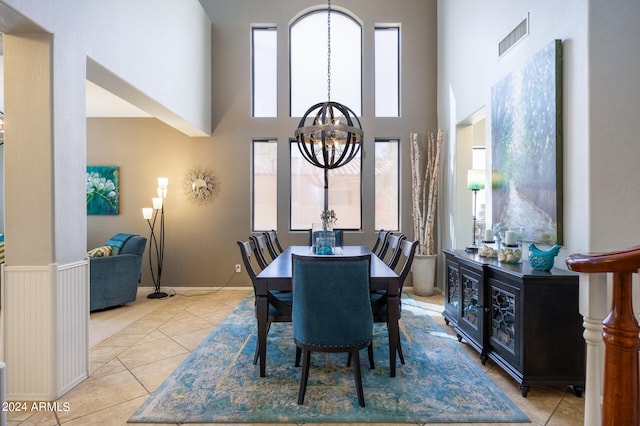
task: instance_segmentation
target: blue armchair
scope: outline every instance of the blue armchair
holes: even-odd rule
[[[118,253],[107,256],[90,258],[90,311],[112,307],[135,301],[141,274],[142,259],[147,239],[133,234],[122,241]],[[107,245],[118,236],[123,234],[119,234],[111,238]]]

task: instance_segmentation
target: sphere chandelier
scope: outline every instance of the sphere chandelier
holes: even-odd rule
[[[295,134],[300,152],[307,161],[317,167],[325,169],[334,169],[347,164],[356,156],[360,149],[362,143],[363,133],[359,120],[351,109],[337,102],[327,101],[313,106],[302,116]],[[312,124],[304,125],[310,119]]]

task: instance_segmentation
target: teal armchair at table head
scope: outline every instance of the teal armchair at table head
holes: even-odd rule
[[[303,404],[309,375],[310,355],[312,351],[325,352],[345,352],[350,354],[356,383],[359,405],[365,407],[360,365],[359,350],[371,345],[373,329],[373,317],[371,307],[369,284],[371,255],[343,257],[298,256],[294,254],[292,258],[293,300],[292,312],[293,334],[296,346],[303,350],[303,362],[298,400],[298,404]]]

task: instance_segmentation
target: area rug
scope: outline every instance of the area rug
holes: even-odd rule
[[[370,369],[365,348],[361,355],[366,408],[359,407],[351,368],[346,368],[346,354],[313,354],[309,380],[304,405],[297,405],[300,369],[294,366],[295,350],[290,323],[274,323],[269,332],[267,347],[267,377],[259,378],[259,366],[253,364],[257,332],[252,297],[246,299],[213,331],[132,416],[129,422],[138,423],[404,423],[523,422],[530,421],[461,349],[456,339],[444,332],[415,300],[403,296],[401,335],[406,365],[398,365],[395,378],[389,377],[387,329],[385,324],[375,324],[374,335],[375,370]]]

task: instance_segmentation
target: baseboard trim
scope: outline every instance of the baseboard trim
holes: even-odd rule
[[[220,286],[216,287],[161,287],[161,291],[169,293],[172,290],[176,292],[181,291],[215,291],[232,290],[236,291],[243,290],[252,290],[252,287],[246,286]],[[140,286],[137,291],[145,291],[151,294],[154,290],[154,287],[144,287]]]
[[[234,291],[245,290],[251,290],[252,288],[248,286],[218,286],[216,287],[162,287],[161,291],[167,292],[171,290],[178,291],[211,291],[230,290]],[[144,291],[150,293],[154,292],[154,287],[146,287],[140,286],[137,291]],[[413,291],[413,286],[405,286],[403,290]]]

